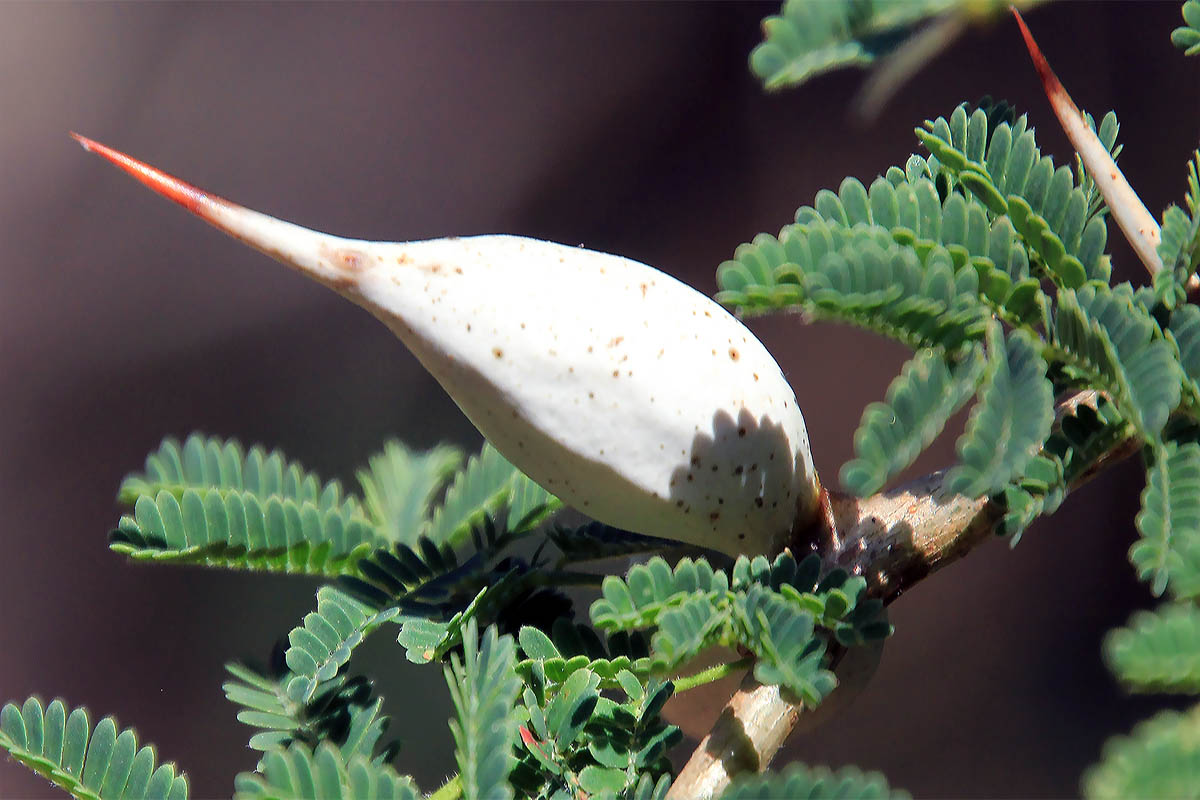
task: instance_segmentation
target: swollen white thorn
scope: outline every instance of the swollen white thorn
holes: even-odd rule
[[[821,493],[802,416],[792,390],[774,359],[744,325],[712,300],[663,272],[623,257],[516,236],[494,235],[399,243],[342,239],[287,223],[220,199],[94,141],[76,137],[86,147],[228,234],[324,284],[373,313],[405,343],[489,441],[516,466],[571,505],[610,525],[736,554],[773,553],[786,544],[794,530],[817,519]]]
[[[1091,127],[1049,65],[1017,9],[1011,8],[1052,107],[1064,130],[1126,239],[1152,276],[1164,267],[1156,249],[1161,241],[1160,226],[1133,189],[1096,133]],[[1187,286],[1188,290],[1199,287],[1194,277]]]

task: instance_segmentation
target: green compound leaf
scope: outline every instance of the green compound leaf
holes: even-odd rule
[[[247,453],[235,439],[224,440],[193,432],[182,444],[174,438],[165,438],[157,451],[147,456],[144,472],[125,477],[119,492],[119,501],[130,506],[143,496],[154,497],[163,489],[180,499],[186,489],[218,489],[233,490],[254,496],[263,504],[272,499],[291,500],[298,504],[313,503],[322,511],[334,509],[343,517],[364,517],[361,502],[354,496],[345,496],[338,481],[323,483],[316,474],[307,470],[298,462],[288,460],[280,450],[267,451],[257,444]]]
[[[732,261],[726,261],[718,268],[719,301],[748,314],[783,309],[800,309],[811,317],[855,325],[891,337],[913,348],[940,347],[950,352],[982,337],[988,308],[979,299],[978,272],[964,261],[958,264],[950,250],[937,244],[919,251],[913,246],[899,244],[882,226],[848,226],[844,221],[831,221],[800,211],[805,220],[782,229],[778,238],[761,233],[752,243],[739,246]]]
[[[416,664],[444,658],[449,651],[461,645],[467,622],[491,619],[517,596],[523,594],[522,570],[514,568],[505,573],[497,572],[482,576],[484,585],[467,603],[456,596],[441,604],[412,603],[416,613],[402,615],[399,619],[402,629],[396,640],[406,648],[406,657]],[[479,581],[471,581],[470,585],[476,585]]]
[[[630,671],[622,670],[609,682],[586,668],[575,671],[563,681],[546,684],[536,669],[527,683],[520,712],[529,722],[518,729],[525,749],[512,779],[524,797],[575,797],[580,791],[634,798],[661,798],[669,785],[672,768],[664,753],[683,737],[679,729],[662,721],[660,711],[673,691],[672,683],[652,679],[645,683]],[[542,641],[533,648],[545,652],[546,642]],[[625,695],[624,703],[618,699],[617,691]],[[601,689],[612,689],[601,696]]]
[[[1098,459],[1130,435],[1129,425],[1103,396],[1096,395],[1095,406],[1080,404],[1072,412],[1063,416],[1057,429],[1048,439],[1039,454],[1031,460],[1015,483],[1005,487],[1001,497],[1006,513],[997,532],[1011,537],[1010,544],[1015,546],[1026,528],[1041,515],[1054,513],[1064,500],[1069,489]]]
[[[517,738],[517,722],[514,706],[521,691],[521,681],[515,670],[516,648],[511,636],[498,636],[494,628],[489,627],[480,639],[474,619],[468,623],[463,635],[464,652],[461,660],[456,656],[444,670],[458,717],[449,723],[457,746],[456,753],[464,796],[469,800],[511,798],[514,792],[507,778],[516,762],[512,747]]]
[[[351,678],[341,674],[323,683],[311,699],[303,703],[295,701],[287,694],[288,674],[283,664],[270,675],[240,664],[227,664],[226,669],[235,678],[222,685],[228,700],[240,707],[237,720],[259,731],[250,738],[249,747],[265,752],[297,742],[315,746],[322,742],[337,745],[344,760],[360,754],[378,763],[389,763],[400,746],[395,740],[379,745],[389,723],[388,717],[380,714],[383,700],[374,693],[371,683],[361,675]]]
[[[663,551],[679,548],[679,542],[629,532],[596,522],[592,522],[572,528],[559,525],[551,526],[546,532],[546,537],[563,553],[559,565]]]
[[[1190,56],[1200,54],[1200,0],[1187,0],[1181,8],[1184,24],[1172,31],[1171,40],[1174,45],[1183,50],[1185,55]]]
[[[137,496],[133,514],[124,516],[110,536],[110,549],[139,561],[190,564],[234,569],[319,575],[329,577],[357,574],[356,561],[375,548],[387,545],[377,528],[361,516],[346,514],[346,505],[322,509],[317,503],[273,496],[263,500],[254,492],[224,489],[188,487],[178,496],[167,489],[159,489],[156,495]]]
[[[285,749],[279,748],[270,751],[262,759],[258,772],[238,774],[235,783],[235,800],[252,800],[256,798],[269,798],[275,800],[416,800],[421,796],[411,778],[399,775],[389,766],[371,761],[362,755],[346,756],[328,743],[321,743],[314,752],[302,743],[293,743]]]
[[[502,508],[508,507],[508,532],[515,534],[531,530],[561,506],[561,501],[539,486],[512,465],[490,444],[485,444],[480,454],[470,458],[466,466],[458,472],[446,493],[443,503],[432,516],[424,533],[436,544],[457,545],[466,539],[473,527],[481,525],[487,516],[493,516]]]
[[[988,373],[980,398],[957,445],[960,464],[953,468],[946,481],[950,490],[972,498],[998,492],[1024,470],[1048,436],[1054,419],[1053,389],[1046,377],[1047,366],[1031,336],[1019,330],[1013,331],[1005,340],[998,324],[993,324],[988,335]]]
[[[1093,185],[1077,185],[1074,171],[1066,165],[1055,168],[1052,157],[1042,155],[1035,144],[1034,131],[1026,128],[1024,116],[1013,124],[1003,122],[987,135],[987,115],[981,108],[969,116],[962,105],[950,117],[925,122],[925,129],[916,129],[917,136],[936,158],[936,166],[975,197],[993,218],[1007,215],[1017,232],[1060,287],[1077,288],[1089,279],[1107,282],[1111,270],[1108,257],[1103,253],[1107,235],[1104,217],[1095,214]],[[1107,130],[1115,140],[1115,115]]]
[[[325,586],[317,591],[317,610],[305,616],[303,624],[289,632],[289,645],[284,659],[293,676],[288,682],[286,692],[292,700],[305,703],[311,700],[319,685],[333,679],[341,668],[349,659],[352,651],[373,631],[399,614],[399,608],[391,607],[378,611],[364,604],[335,587]]]
[[[1086,771],[1082,780],[1083,795],[1091,800],[1125,800],[1129,798],[1194,798],[1200,783],[1200,710],[1194,708],[1187,713],[1163,712],[1137,726],[1128,737],[1114,737],[1105,744],[1102,761]]]
[[[1192,159],[1188,164],[1188,191],[1186,198],[1187,213],[1173,204],[1164,212],[1161,230],[1161,239],[1157,252],[1164,266],[1163,273],[1171,274],[1177,284],[1185,284],[1200,264],[1200,151],[1195,151]]]
[[[1193,443],[1178,445],[1172,442],[1157,448],[1153,453],[1153,461],[1148,467],[1147,483],[1142,495],[1142,508],[1136,520],[1142,538],[1131,547],[1129,556],[1141,579],[1149,582],[1156,597],[1169,587],[1175,598],[1188,599],[1200,596],[1200,445]]]
[[[1054,324],[1055,344],[1066,361],[1082,372],[1093,385],[1106,389],[1117,402],[1120,413],[1130,421],[1146,441],[1157,441],[1169,415],[1179,404],[1183,377],[1171,347],[1165,340],[1156,337],[1157,325],[1144,308],[1134,302],[1133,290],[1126,283],[1112,289],[1093,283],[1077,291],[1060,290]]]
[[[19,707],[11,702],[0,709],[0,747],[16,760],[80,800],[186,800],[189,792],[187,777],[171,763],[156,765],[157,756],[153,745],[138,746],[135,732],[132,728],[120,729],[112,716],[106,717],[92,729],[86,707],[69,710],[62,700],[56,699],[44,708],[38,698],[30,697]]]
[[[955,4],[949,0],[920,0],[916,2],[892,3],[871,0],[855,3],[833,3],[822,0],[786,0],[779,16],[770,16],[762,21],[764,40],[750,54],[750,68],[768,91],[797,86],[816,75],[846,66],[866,66],[904,42],[904,33],[921,20],[943,12]]]
[[[650,774],[644,774],[640,776],[636,785],[630,795],[631,800],[664,800],[672,782],[672,777],[670,773],[657,776]]]
[[[861,497],[876,493],[892,478],[908,466],[939,434],[948,420],[974,393],[984,362],[980,348],[973,348],[963,360],[951,367],[940,353],[924,349],[907,363],[888,388],[885,403],[871,403],[865,410],[854,440],[856,458],[846,463],[840,473],[841,482],[848,491]]]
[[[825,642],[832,638],[849,647],[885,638],[893,632],[885,617],[881,601],[867,596],[865,579],[836,569],[822,576],[820,558],[814,554],[799,563],[787,552],[774,559],[738,557],[729,574],[715,570],[704,560],[682,559],[674,570],[660,557],[632,568],[626,580],[611,575],[603,581],[602,596],[590,609],[594,626],[608,631],[652,631],[650,658],[643,661],[638,650],[630,649],[631,661],[590,662],[656,674],[671,673],[699,653],[713,646],[741,647],[758,657],[754,675],[762,682],[782,685],[814,706],[835,686],[833,676],[825,667]],[[585,658],[577,664],[548,657],[541,662],[547,678],[589,666]],[[605,655],[602,648],[588,656],[594,659]],[[556,634],[554,646],[563,652]]]
[[[651,661],[654,670],[659,673],[674,670],[707,649],[719,643],[725,626],[729,622],[730,610],[727,605],[703,593],[695,593],[677,605],[663,611],[658,617],[658,630],[653,634]]]
[[[656,556],[645,564],[632,566],[625,581],[616,576],[606,576],[602,585],[602,597],[593,603],[590,610],[592,623],[601,630],[633,630],[655,625],[659,616],[666,608],[677,605],[694,593],[721,595],[728,591],[729,585],[727,574],[715,570],[704,560],[681,559],[673,570],[665,560]]]
[[[621,632],[611,636],[605,644],[590,626],[573,624],[565,618],[555,619],[550,636],[535,628],[528,626],[520,628],[520,644],[525,657],[516,667],[528,683],[537,682],[552,685],[564,683],[574,672],[585,668],[598,675],[604,688],[621,688],[628,691],[628,687],[620,682],[622,672],[644,676],[650,673],[649,638],[646,634]]]
[[[826,643],[814,635],[815,620],[811,612],[799,608],[774,592],[759,586],[752,586],[746,593],[735,598],[733,608],[743,635],[740,642],[758,656],[754,669],[755,678],[762,683],[779,685],[810,706],[816,706],[838,684],[834,674],[823,667]]]
[[[461,462],[462,456],[457,449],[443,445],[422,453],[411,450],[398,441],[392,440],[386,442],[381,452],[371,457],[368,468],[358,472],[357,477],[363,489],[364,502],[371,519],[389,542],[401,542],[412,546],[425,528],[427,510],[436,493]]]
[[[127,476],[120,490],[120,502],[133,505],[133,513],[122,518],[110,537],[110,548],[135,560],[193,564],[227,568],[334,576],[354,573],[356,559],[386,542],[355,496],[345,495],[336,481],[326,483],[278,451],[268,452],[256,445],[247,454],[237,442],[191,434],[183,444],[169,437],[147,458],[144,473]]]
[[[1139,611],[1132,616],[1127,627],[1111,631],[1105,640],[1104,653],[1110,669],[1130,690],[1138,692],[1183,692],[1200,695],[1200,610],[1194,604],[1166,604],[1152,611]]]
[[[854,767],[846,767],[834,772],[825,767],[811,767],[794,762],[779,773],[747,776],[736,778],[721,796],[720,800],[777,800],[782,797],[791,800],[883,800],[907,800],[910,796],[906,792],[890,788],[884,777],[876,772],[864,773]]]
[[[1166,332],[1175,342],[1180,354],[1180,364],[1186,377],[1186,386],[1192,405],[1200,404],[1200,307],[1188,303],[1177,308],[1171,313],[1169,326]]]

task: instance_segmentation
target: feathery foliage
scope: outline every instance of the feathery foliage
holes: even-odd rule
[[[168,437],[146,460],[144,472],[126,477],[118,496],[123,503],[133,505],[133,514],[124,516],[111,536],[111,548],[136,560],[160,561],[242,569],[293,572],[331,576],[353,573],[356,559],[387,541],[373,522],[367,518],[359,498],[344,494],[338,481],[325,482],[276,450],[269,453],[257,445],[246,452],[239,443],[193,434],[182,443]]]
[[[255,772],[236,777],[237,797],[417,798],[417,787],[389,766],[399,745],[383,740],[388,721],[368,679],[348,674],[352,651],[371,633],[393,622],[409,661],[442,663],[457,714],[451,724],[462,774],[451,784],[468,797],[602,797],[662,800],[673,780],[668,750],[682,735],[659,714],[668,697],[708,680],[706,673],[668,680],[710,647],[738,648],[746,657],[716,670],[744,668],[811,708],[835,688],[829,646],[850,647],[884,639],[892,629],[864,579],[836,569],[822,574],[821,557],[741,557],[725,569],[699,557],[635,565],[624,578],[605,576],[588,625],[577,623],[565,586],[593,585],[599,576],[566,571],[576,562],[668,550],[674,543],[591,523],[550,529],[533,555],[509,549],[562,505],[489,446],[467,460],[451,446],[418,453],[391,441],[357,473],[361,494],[347,493],[277,452],[193,434],[182,443],[168,438],[121,487],[120,501],[131,508],[111,536],[110,548],[135,560],[310,574],[328,581],[269,671],[231,665],[224,689],[262,755]],[[992,496],[1013,543],[1034,520],[1057,509],[1072,486],[1129,436],[1145,447],[1148,475],[1131,561],[1156,594],[1168,591],[1174,603],[1138,615],[1108,639],[1105,655],[1119,678],[1136,690],[1200,693],[1200,313],[1184,289],[1200,262],[1200,151],[1190,164],[1185,208],[1166,209],[1158,252],[1166,266],[1147,288],[1111,287],[1104,202],[1077,156],[1073,169],[1041,153],[1025,117],[989,100],[925,123],[916,134],[927,150],[866,184],[852,177],[816,195],[778,235],[759,234],[718,268],[719,300],[745,314],[789,310],[878,332],[917,350],[880,402],[866,408],[841,481],[860,495],[879,490],[910,464],[972,396],[977,396],[947,485],[969,496]],[[952,0],[906,2],[788,0],[751,56],[751,67],[769,89],[798,84],[821,72],[894,54],[890,67],[966,20],[1002,9],[999,2],[954,7]],[[0,746],[78,797],[185,797],[187,781],[108,718],[91,731],[86,712],[32,699],[0,710]],[[1084,783],[1090,796],[1180,795],[1200,784],[1195,711],[1161,715],[1110,747]],[[724,797],[901,797],[879,775],[793,766],[779,775],[739,779]],[[1190,55],[1200,51],[1200,0],[1187,0],[1174,41]],[[1119,125],[1111,112],[1092,128],[1115,160]],[[1055,393],[1091,389],[1092,399],[1055,415]]]
[[[332,508],[323,512],[313,504],[271,497],[264,505],[254,494],[187,488],[179,499],[167,489],[159,490],[156,496],[143,495],[137,498],[132,515],[123,516],[110,538],[110,548],[135,560],[330,576],[355,573],[356,560],[385,542],[374,527],[361,518],[344,516]]]
[[[332,679],[349,659],[352,651],[370,632],[398,614],[400,609],[392,607],[376,612],[338,589],[331,587],[322,587],[317,593],[317,610],[306,615],[302,625],[291,630],[285,660],[294,677],[288,683],[286,691],[290,699],[305,702],[311,700],[319,685]]]
[[[924,20],[956,8],[955,0],[917,0],[901,3],[866,0],[850,3],[833,3],[826,0],[786,0],[779,15],[762,20],[764,39],[750,54],[750,68],[768,91],[797,86],[822,73],[849,66],[866,67],[902,45],[911,29]]]
[[[161,489],[180,497],[186,489],[222,489],[249,493],[264,503],[272,498],[293,500],[297,503],[315,503],[321,510],[334,509],[347,516],[363,514],[358,498],[345,496],[338,481],[323,482],[316,474],[305,469],[299,462],[291,461],[278,450],[267,451],[258,445],[246,452],[236,440],[223,440],[193,432],[183,443],[171,437],[164,440],[157,451],[147,456],[143,473],[134,473],[125,478],[119,492],[119,501],[130,505],[143,496],[156,496]]]
[[[1186,0],[1182,6],[1181,12],[1185,23],[1173,31],[1171,35],[1171,41],[1177,47],[1183,50],[1187,56],[1200,54],[1200,0]]]
[[[465,797],[469,800],[513,797],[508,777],[516,761],[513,751],[517,722],[513,707],[521,691],[521,682],[514,670],[516,656],[514,642],[510,636],[498,636],[494,628],[488,628],[480,639],[477,635],[474,619],[468,623],[464,633],[464,651],[461,661],[456,657],[444,669],[458,717],[450,724],[457,746],[458,763]]]
[[[1049,437],[1039,453],[1031,459],[1016,482],[1006,487],[1000,497],[1005,513],[999,531],[1011,537],[1010,542],[1015,546],[1024,530],[1038,517],[1054,513],[1064,500],[1071,485],[1106,453],[1131,435],[1131,428],[1103,395],[1096,395],[1092,401],[1095,406],[1082,402],[1070,413],[1063,414],[1055,431]]]
[[[936,346],[951,352],[983,337],[986,308],[978,299],[978,276],[972,268],[956,264],[949,250],[935,245],[924,251],[897,243],[882,226],[854,225],[798,214],[798,222],[783,229],[777,238],[764,233],[737,249],[734,260],[725,262],[718,268],[719,301],[750,313],[791,308],[801,310],[813,319],[842,322],[879,332],[915,348]]]
[[[756,655],[756,676],[761,682],[781,685],[814,706],[836,685],[832,673],[825,668],[826,642],[831,637],[848,646],[887,637],[892,629],[882,617],[880,601],[866,598],[866,580],[839,570],[820,576],[820,559],[814,554],[798,563],[786,552],[775,559],[739,557],[729,573],[714,569],[704,560],[681,559],[673,569],[659,557],[632,568],[624,581],[614,576],[605,577],[601,598],[591,605],[592,623],[601,630],[651,633],[649,667],[652,674],[668,674],[711,646],[742,647]]]
[[[92,729],[87,708],[68,709],[63,700],[57,699],[44,708],[38,697],[30,697],[19,708],[11,702],[0,709],[0,747],[12,757],[79,800],[187,800],[188,779],[170,763],[158,765],[154,745],[138,747],[136,733],[132,728],[120,729],[112,716],[105,717]]]
[[[1174,597],[1190,600],[1200,594],[1200,445],[1193,443],[1178,445],[1170,443],[1153,453],[1146,486],[1142,496],[1142,508],[1137,517],[1137,526],[1143,537],[1130,548],[1129,556],[1141,579],[1151,582],[1151,591],[1157,596],[1169,587]]]
[[[960,463],[951,474],[955,491],[1002,498],[1008,507],[1005,530],[1017,535],[1037,516],[1054,510],[1066,492],[1060,454],[1045,451],[1052,435],[1054,391],[1071,387],[1097,387],[1116,399],[1116,415],[1131,422],[1145,442],[1158,443],[1167,417],[1183,400],[1181,371],[1171,342],[1147,309],[1157,301],[1126,286],[1110,289],[1105,220],[1094,182],[1041,154],[1023,116],[1017,120],[1008,106],[990,103],[970,111],[965,105],[917,130],[932,155],[911,157],[904,168],[892,167],[868,187],[850,177],[834,192],[823,190],[776,236],[759,234],[718,268],[719,300],[747,314],[794,308],[812,319],[835,320],[870,329],[909,345],[919,353],[890,387],[887,403],[869,405],[855,437],[855,458],[841,468],[843,486],[861,495],[877,491],[915,459],[975,390],[979,401],[959,442]],[[1180,347],[1194,346],[1200,365],[1200,323],[1187,327],[1192,311],[1180,316]],[[1109,113],[1098,132],[1109,152],[1118,153],[1116,117]],[[984,381],[979,381],[978,347],[987,338],[989,358]],[[1083,450],[1072,450],[1074,475],[1084,474]],[[1057,298],[1046,294],[1039,282],[1048,276],[1058,284]],[[1093,461],[1104,452],[1088,450]]]
[[[119,494],[122,502],[133,505],[133,514],[124,516],[111,536],[110,548],[135,560],[193,564],[215,567],[310,574],[326,577],[360,576],[359,563],[369,553],[393,545],[415,545],[425,536],[448,545],[460,544],[475,526],[507,507],[510,533],[531,532],[562,504],[512,466],[490,444],[455,473],[461,458],[457,450],[443,446],[419,455],[392,440],[358,474],[366,500],[343,492],[338,481],[325,482],[279,452],[253,446],[247,454],[238,443],[193,434],[182,444],[169,438],[147,458],[145,472],[127,477]],[[440,506],[433,503],[450,475],[454,476]]]
[[[631,634],[619,633],[610,637],[606,645],[592,628],[573,623],[561,617],[555,620],[550,634],[532,626],[521,626],[519,633],[520,648],[525,657],[517,665],[517,669],[528,681],[535,681],[539,684],[561,684],[579,669],[586,668],[598,676],[603,689],[622,688],[618,680],[621,672],[628,671],[642,678],[649,674],[649,638],[640,633]]]
[[[513,532],[530,530],[561,506],[561,502],[514,467],[491,444],[485,444],[480,454],[469,459],[467,465],[458,472],[448,489],[441,505],[431,516],[423,534],[438,544],[458,545],[467,538],[473,527],[483,523],[485,516],[494,514],[502,508],[508,507],[507,528]]]
[[[1182,798],[1195,797],[1200,781],[1200,712],[1194,709],[1187,713],[1163,712],[1137,726],[1129,737],[1114,737],[1105,744],[1102,763],[1089,769],[1083,776],[1083,795],[1091,800],[1124,800],[1131,797]]]
[[[595,522],[575,527],[556,525],[550,526],[546,531],[547,538],[562,554],[559,565],[663,551],[680,546],[676,541],[633,533]]]
[[[1173,275],[1175,284],[1182,288],[1200,265],[1200,150],[1196,150],[1188,164],[1187,186],[1188,190],[1185,197],[1186,211],[1173,204],[1164,211],[1161,229],[1161,240],[1157,250],[1164,266],[1164,272]],[[1196,17],[1200,20],[1200,2],[1196,2]]]
[[[988,338],[989,367],[985,384],[964,433],[958,442],[959,463],[947,477],[947,487],[970,498],[997,493],[1026,467],[1040,445],[1049,435],[1054,416],[1052,387],[1045,376],[1047,366],[1040,356],[1032,339],[1021,331],[1015,331],[1005,340],[997,323],[992,325]]]
[[[1181,401],[1181,376],[1177,360],[1154,320],[1140,304],[1135,303],[1132,289],[1125,283],[1113,289],[1093,283],[1077,291],[1061,290],[1054,326],[1054,343],[1065,356],[1067,364],[1095,386],[1105,389],[1116,401],[1119,409],[1146,441],[1157,442],[1170,413]]]
[[[252,749],[267,751],[297,742],[314,747],[322,742],[336,744],[345,760],[360,754],[382,764],[391,761],[400,745],[396,740],[380,745],[388,724],[388,717],[381,715],[382,699],[375,694],[370,681],[361,676],[347,677],[344,672],[322,683],[318,691],[307,701],[297,701],[287,694],[291,676],[282,661],[265,673],[241,664],[227,664],[226,669],[235,678],[222,685],[227,699],[241,708],[237,716],[239,721],[258,730],[248,741]]]
[[[1142,611],[1134,614],[1127,627],[1111,631],[1105,641],[1106,660],[1114,673],[1128,688],[1140,692],[1183,692],[1200,695],[1200,609],[1189,603],[1163,605],[1152,611]]]
[[[937,437],[949,419],[974,393],[985,362],[979,349],[974,347],[962,361],[952,367],[933,350],[923,350],[907,363],[888,388],[885,402],[871,404],[864,410],[859,430],[855,435],[855,458],[844,465],[839,476],[844,487],[861,497],[880,490],[888,481],[905,468]]]
[[[420,795],[410,777],[398,775],[389,765],[372,762],[360,754],[349,757],[328,743],[322,743],[314,750],[299,742],[281,748],[273,749],[264,756],[257,772],[238,774],[235,783],[235,800],[252,800],[256,798],[270,798],[274,800],[303,800],[315,798],[322,800],[417,800]]]
[[[786,797],[792,800],[823,800],[827,798],[842,798],[858,800],[901,800],[911,797],[906,792],[890,788],[885,778],[877,772],[864,773],[853,767],[847,767],[835,772],[823,767],[810,767],[794,762],[778,774],[748,776],[736,779],[720,796],[721,800],[773,800]]]
[[[624,703],[599,693],[605,682],[588,668],[577,669],[561,682],[543,679],[539,658],[523,695],[522,717],[528,722],[518,727],[524,751],[513,782],[529,796],[552,796],[561,791],[646,798],[662,798],[670,784],[670,765],[665,752],[682,737],[679,729],[662,721],[658,713],[674,691],[670,682],[643,679],[624,669],[616,673],[607,687],[625,693]],[[530,640],[527,656],[543,652],[546,643],[529,634],[533,629],[523,629],[521,638]]]
[[[371,519],[387,540],[411,545],[425,530],[427,509],[436,493],[461,462],[462,456],[457,449],[442,445],[424,453],[416,453],[396,440],[386,442],[382,451],[370,458],[368,468],[358,472],[358,479],[363,490],[364,504]]]
[[[949,117],[926,122],[924,129],[916,129],[917,136],[936,158],[938,174],[947,175],[973,195],[994,218],[1006,215],[1047,274],[1060,286],[1076,289],[1089,279],[1108,281],[1110,270],[1108,259],[1103,253],[1107,233],[1102,216],[1089,216],[1090,198],[1084,187],[1076,185],[1074,172],[1066,165],[1055,168],[1052,157],[1042,155],[1034,142],[1034,131],[1026,127],[1024,116],[1011,125],[1005,121],[989,131],[987,115],[981,108],[968,116],[962,105]],[[1116,128],[1114,116],[1101,124]]]

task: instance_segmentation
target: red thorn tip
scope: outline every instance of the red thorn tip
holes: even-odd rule
[[[87,152],[99,155],[127,173],[152,190],[164,196],[205,219],[209,217],[207,210],[214,204],[233,205],[217,197],[213,196],[190,184],[105,145],[71,131],[70,136],[76,140]]]
[[[1052,105],[1057,106],[1064,103],[1078,115],[1078,109],[1050,66],[1018,9],[1010,4],[1010,10],[1017,22],[1034,65],[1043,84],[1044,89]]]

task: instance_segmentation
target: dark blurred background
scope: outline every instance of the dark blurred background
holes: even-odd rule
[[[855,124],[845,111],[863,75],[839,72],[782,95],[763,94],[745,63],[771,4],[396,5],[2,4],[0,17],[0,505],[4,510],[0,610],[0,699],[58,695],[129,724],[188,770],[197,798],[229,796],[234,775],[256,761],[221,689],[223,661],[262,655],[314,605],[312,580],[129,565],[106,550],[106,534],[119,517],[114,490],[164,435],[200,430],[280,447],[326,475],[345,478],[390,434],[422,448],[443,440],[474,448],[479,435],[397,340],[363,311],[213,231],[81,151],[65,134],[75,129],[254,208],[341,235],[395,240],[504,231],[580,244],[649,262],[711,293],[715,266],[759,230],[775,231],[818,191],[852,174],[868,182],[918,148],[911,127],[989,92],[1029,112],[1045,150],[1070,157],[1010,19],[968,33],[903,90],[874,124]],[[1127,462],[1071,497],[1059,513],[1035,526],[1016,550],[992,543],[894,604],[896,632],[876,677],[856,703],[829,724],[788,744],[787,758],[883,770],[895,784],[924,797],[1067,797],[1108,738],[1164,703],[1123,696],[1100,664],[1101,635],[1150,600],[1125,560],[1142,480],[1137,464]],[[1078,104],[1098,114],[1114,107],[1122,120],[1123,168],[1154,212],[1183,197],[1185,164],[1200,135],[1200,69],[1168,44],[1179,3],[1059,3],[1029,14],[1030,25]],[[780,360],[805,410],[818,467],[833,484],[864,404],[880,397],[905,355],[899,347],[856,332],[776,317],[750,323]],[[447,695],[439,669],[412,667],[385,632],[356,653],[354,667],[377,675],[404,747],[397,764],[430,791],[453,768]],[[0,761],[0,797],[52,797],[57,792],[13,763]],[[1125,248],[1113,248],[1117,279],[1146,279]],[[953,459],[949,434],[913,470],[928,471]]]

